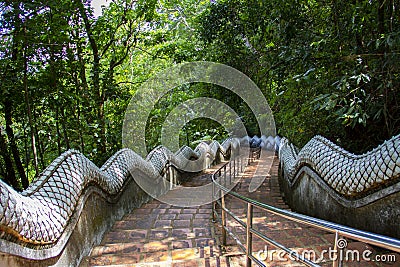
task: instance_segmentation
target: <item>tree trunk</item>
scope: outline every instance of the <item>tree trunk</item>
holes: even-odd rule
[[[385,32],[385,0],[378,0],[378,30],[380,34],[384,34]]]
[[[28,138],[24,138],[24,143],[25,159],[24,164],[25,162],[25,172],[27,177],[29,177],[29,173],[30,157],[30,141],[29,143]],[[24,136],[28,136],[26,127],[24,127]],[[24,125],[25,125],[25,120],[24,123],[23,121]]]
[[[61,135],[59,123],[59,112],[58,105],[56,105],[55,109],[56,123],[55,121],[56,125],[57,141],[58,155],[61,155],[62,151],[61,142]]]
[[[13,103],[11,96],[12,92],[7,92],[3,99],[4,115],[6,126],[6,133],[8,137],[10,147],[12,155],[14,159],[15,166],[19,175],[23,188],[28,187],[29,181],[25,173],[21,160],[20,155],[15,139],[14,133],[12,128],[13,120],[12,121]],[[17,4],[14,4],[14,9],[18,11],[15,13],[16,22],[15,29],[13,33],[13,37],[12,52],[11,58],[13,62],[18,62],[18,56],[20,51],[18,47],[18,36],[21,26],[19,15],[19,8]],[[11,71],[11,79],[15,79],[17,76],[17,70],[13,68]],[[14,90],[18,90],[17,85],[17,81],[14,84]]]
[[[66,149],[69,150],[70,148],[70,143],[69,141],[67,128],[66,121],[65,117],[64,108],[61,107],[60,112],[61,110],[61,123],[63,131],[64,143],[65,141]]]
[[[21,180],[23,188],[24,188],[28,187],[29,183],[29,182],[25,174],[23,166],[20,157],[20,153],[19,153],[17,145],[16,145],[14,133],[12,127],[12,102],[8,99],[7,98],[4,102],[4,108],[6,127],[6,131],[9,141],[11,150],[17,170]]]
[[[79,99],[76,104],[77,113],[76,118],[78,127],[83,127],[81,120],[81,113]],[[84,155],[85,151],[85,145],[83,135],[83,131],[78,131],[79,138],[80,142],[80,150]]]
[[[97,108],[97,113],[100,129],[98,133],[100,142],[97,142],[98,150],[101,154],[102,158],[106,152],[106,131],[105,127],[106,125],[105,120],[104,107],[105,99],[105,95],[101,88],[100,83],[100,56],[98,46],[94,37],[92,31],[91,25],[84,6],[80,1],[79,6],[80,13],[85,25],[85,28],[93,54],[93,59],[92,80],[93,88],[92,88],[95,93],[95,97]]]
[[[26,39],[26,30],[25,25],[23,29],[24,31],[24,46],[23,55],[24,65],[23,84],[24,90],[25,102],[27,109],[28,121],[30,129],[31,141],[31,147],[33,152],[34,166],[36,174],[40,173],[39,172],[38,164],[38,157],[37,153],[36,140],[35,128],[33,124],[31,107],[30,104],[30,100],[28,88],[27,80],[28,62],[26,48],[27,50]]]
[[[38,159],[36,143],[35,128],[32,121],[32,111],[30,105],[28,88],[26,78],[26,71],[24,71],[24,89],[25,101],[28,117],[28,121],[30,130],[31,138],[31,146],[33,154],[33,164],[35,168],[36,174],[40,173],[39,172],[39,163]]]
[[[8,150],[6,140],[1,132],[1,128],[0,131],[0,154],[2,155],[5,165],[6,170],[6,174],[4,178],[7,184],[8,184],[17,190],[21,190],[21,186],[17,180],[16,176],[11,157]]]
[[[78,58],[78,63],[80,64],[76,68],[74,64],[71,64],[72,79],[75,85],[75,92],[74,92],[77,96],[81,94],[81,91],[88,91],[84,65],[84,62],[82,56],[82,51],[81,47],[77,41],[76,44],[76,54]],[[79,130],[77,132],[79,137],[80,147],[80,152],[84,153],[85,146],[83,136],[84,131],[82,127],[83,127],[81,120],[81,107],[80,109],[81,102],[80,97],[76,97],[75,108],[76,112],[72,113],[76,122],[76,126]],[[70,45],[68,50],[69,56],[68,58],[72,61],[75,61],[74,56]],[[80,77],[81,81],[78,81]]]

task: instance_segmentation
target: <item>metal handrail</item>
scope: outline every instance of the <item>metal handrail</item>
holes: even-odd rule
[[[251,260],[261,266],[265,266],[261,261],[252,255],[252,248],[251,244],[253,234],[268,243],[283,250],[307,266],[320,266],[304,258],[295,251],[289,249],[272,239],[266,236],[252,227],[253,213],[253,208],[255,207],[280,216],[292,221],[300,223],[330,232],[335,234],[335,242],[334,246],[337,254],[339,251],[336,246],[340,237],[345,237],[380,247],[400,253],[400,240],[390,237],[365,231],[305,215],[290,211],[277,208],[271,205],[266,204],[244,196],[233,191],[227,187],[217,182],[217,174],[221,178],[223,169],[226,185],[226,174],[228,164],[232,169],[232,160],[234,168],[238,169],[242,170],[244,166],[237,166],[235,157],[223,165],[212,174],[213,188],[213,198],[219,194],[220,198],[213,202],[213,215],[214,221],[221,220],[222,230],[222,243],[226,246],[226,234],[234,236],[234,233],[230,231],[226,224],[226,216],[229,215],[243,227],[246,228],[246,246],[241,243],[238,245],[247,255],[246,266],[251,266]],[[247,223],[241,221],[233,212],[226,208],[225,201],[225,195],[231,196],[247,204]],[[338,256],[333,262],[333,266],[336,267],[342,265]],[[221,218],[216,210],[217,203],[221,208]],[[233,180],[236,180],[237,171],[233,170]],[[246,162],[249,164],[250,160],[245,161],[240,160],[238,164]],[[216,187],[220,188],[216,193]],[[230,177],[229,181],[232,181],[232,177]],[[236,236],[235,240],[239,240]]]

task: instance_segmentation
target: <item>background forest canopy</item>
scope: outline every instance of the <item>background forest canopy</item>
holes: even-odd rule
[[[214,0],[210,1],[192,0],[110,0],[100,16],[94,16],[91,0],[24,1],[1,1],[0,88],[0,178],[18,190],[24,188],[57,157],[67,149],[77,149],[99,166],[121,147],[121,133],[125,110],[131,98],[142,83],[159,71],[178,63],[205,60],[227,64],[245,73],[257,84],[267,99],[274,114],[278,134],[287,137],[300,147],[316,134],[322,135],[354,153],[361,153],[367,151],[400,132],[400,20],[400,4],[398,0],[317,1],[307,0],[263,0]],[[149,150],[160,143],[160,126],[171,110],[185,100],[203,96],[215,98],[229,105],[242,117],[250,136],[259,132],[250,110],[237,96],[226,90],[206,84],[194,84],[175,89],[158,102],[148,121],[146,140]],[[205,119],[196,119],[185,126],[181,133],[181,144],[195,145],[198,139],[223,139],[228,135],[218,123]]]

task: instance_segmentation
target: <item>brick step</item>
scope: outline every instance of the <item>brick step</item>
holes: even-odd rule
[[[114,223],[110,231],[105,234],[100,244],[92,249],[91,254],[82,261],[81,266],[226,266],[225,259],[221,255],[214,236],[211,218],[212,209],[210,204],[187,207],[179,207],[164,203],[158,200],[153,200],[127,214],[120,220]],[[209,174],[197,177],[192,180],[195,185],[210,181]],[[166,194],[173,199],[177,193],[175,189]]]
[[[226,266],[226,258],[220,255],[220,251],[213,246],[205,247],[200,247],[180,249],[156,251],[142,251],[134,244],[121,243],[95,247],[92,252],[91,256],[83,259],[80,266],[82,267],[93,266]]]
[[[111,265],[107,264],[107,266],[114,267],[169,267],[173,266],[174,267],[225,267],[227,266],[232,267],[239,266],[243,266],[243,259],[237,259],[235,264],[229,263],[231,260],[231,258],[223,257],[211,257],[209,258],[199,259],[179,260],[173,261],[151,262],[130,263],[126,264],[113,264]],[[101,266],[103,265],[98,265]]]

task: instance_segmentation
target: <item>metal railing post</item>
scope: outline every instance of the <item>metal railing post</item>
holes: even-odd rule
[[[232,171],[231,173],[232,167],[232,163],[231,165],[232,161],[230,159],[229,164],[229,182],[228,184],[229,186],[232,182]]]
[[[247,215],[246,234],[246,258],[246,267],[251,267],[251,260],[250,256],[252,255],[252,234],[250,230],[252,228],[253,214],[253,207],[251,203],[247,203]]]
[[[233,177],[235,181],[236,175],[236,158],[234,158],[233,163]]]
[[[332,266],[335,267],[342,267],[343,265],[343,255],[342,250],[344,247],[343,248],[338,246],[340,239],[341,238],[338,232],[339,231],[336,231],[335,236],[334,247],[335,257],[333,260]]]
[[[226,226],[226,214],[225,209],[226,207],[225,202],[225,198],[224,194],[222,194],[221,201],[221,211],[222,235],[222,245],[225,246],[226,246],[227,242],[227,232],[225,228]]]
[[[164,175],[164,184],[166,180],[170,179],[169,170],[169,169],[170,168],[166,167]]]
[[[216,201],[214,200],[215,196],[215,184],[216,183],[212,182],[212,194],[211,198],[212,212],[212,221],[213,223],[216,222],[216,218],[215,214],[216,208],[215,210]],[[212,179],[215,179],[215,172],[212,176]]]
[[[239,158],[238,156],[236,160],[237,160],[236,166],[237,164],[236,168],[237,174],[235,175],[239,176],[240,174],[239,168],[240,166]]]
[[[229,164],[229,179],[231,179],[232,175],[232,162],[230,159]]]
[[[240,174],[239,173],[239,158],[238,156],[235,160],[236,170],[236,175]]]
[[[169,166],[168,170],[169,168],[170,177],[169,182],[170,180],[170,189],[173,189],[174,185],[174,171],[171,165],[169,165]]]
[[[226,177],[227,179],[226,174],[226,164],[224,167],[224,183],[226,186]]]
[[[166,172],[165,176],[166,174],[165,181],[166,179],[165,184],[166,186],[168,181],[170,184],[171,182],[171,174],[170,165],[167,165]]]

